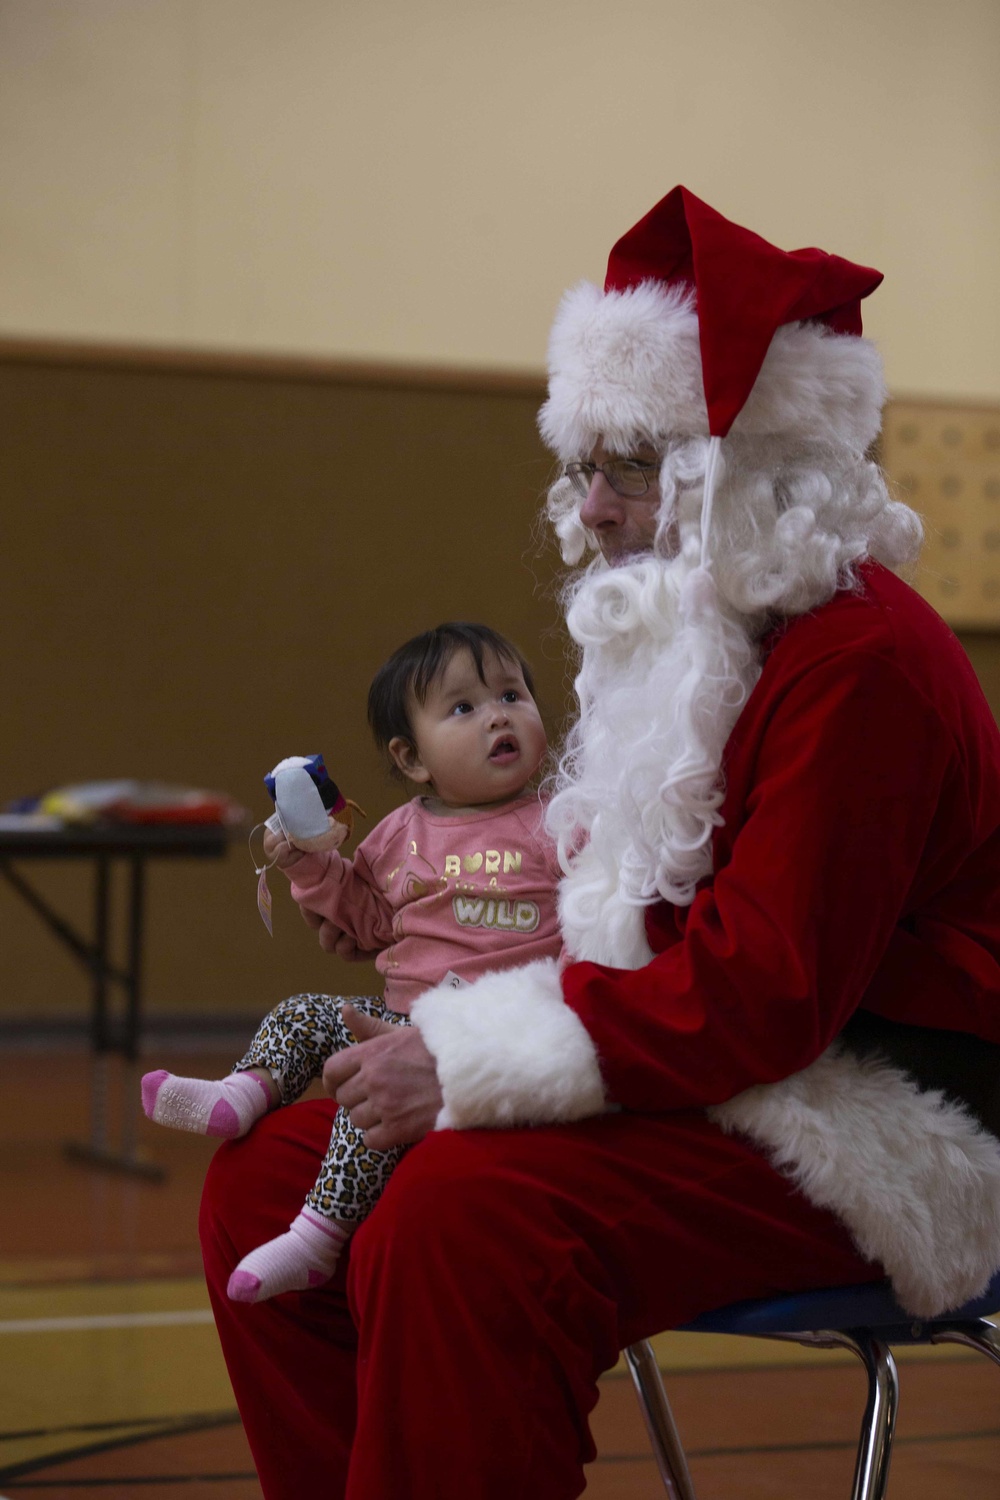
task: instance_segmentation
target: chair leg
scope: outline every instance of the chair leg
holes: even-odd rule
[[[867,1330],[861,1329],[849,1334],[841,1332],[823,1335],[831,1341],[850,1349],[864,1364],[868,1380],[868,1396],[861,1429],[851,1500],[883,1500],[887,1483],[898,1398],[898,1376],[894,1360],[888,1346]]]
[[[936,1329],[930,1336],[930,1341],[935,1344],[942,1343],[955,1343],[977,1349],[1000,1366],[1000,1330],[992,1323],[984,1318],[950,1324]]]
[[[669,1500],[697,1500],[681,1442],[652,1348],[647,1339],[626,1348],[624,1352],[627,1364],[634,1383],[660,1475]]]

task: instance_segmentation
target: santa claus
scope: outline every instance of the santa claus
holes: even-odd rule
[[[974,1081],[978,1038],[1000,1043],[1000,761],[995,724],[955,639],[928,607],[887,570],[915,560],[923,534],[918,516],[893,499],[870,452],[886,394],[878,351],[861,336],[860,303],[882,276],[817,250],[781,253],[677,187],[612,249],[604,291],[585,283],[565,296],[550,341],[550,391],[540,429],[566,467],[547,502],[567,562],[598,554],[566,592],[568,630],[580,647],[579,712],[560,761],[548,817],[566,873],[559,904],[567,952],[574,964],[483,981],[484,1010],[440,993],[422,998],[414,1015],[436,1057],[445,1100],[441,1123],[461,1126],[579,1118],[600,1102],[652,1110],[708,1105],[716,1122],[755,1139],[815,1202],[838,1212],[866,1257],[885,1266],[907,1311],[936,1314],[981,1293],[1000,1260],[1000,1145],[963,1105],[982,1103]],[[884,1060],[909,1040],[892,1021],[969,1035],[969,1076],[930,1076],[949,1090],[928,1090]],[[523,1067],[518,1040],[534,1048],[540,1014],[548,1017],[543,1057]],[[859,1009],[890,1024],[850,1022]]]
[[[254,1442],[254,1373],[281,1367],[284,1418],[306,1455],[296,1476],[263,1435],[274,1411],[261,1405],[258,1446],[277,1496],[318,1472],[321,1448],[340,1465],[331,1495],[578,1495],[596,1378],[622,1344],[741,1297],[890,1276],[903,1306],[921,1316],[956,1307],[982,1290],[1000,1263],[1000,1117],[992,1047],[1000,1042],[1000,737],[967,660],[947,627],[893,571],[917,557],[920,520],[891,496],[871,454],[885,393],[879,354],[861,335],[860,305],[881,275],[816,249],[784,253],[677,187],[613,247],[604,288],[582,284],[567,295],[555,321],[541,430],[563,465],[547,506],[569,564],[585,564],[566,589],[567,623],[579,650],[578,714],[554,773],[547,819],[565,872],[559,899],[566,956],[420,997],[405,1036],[375,1034],[339,1061],[338,1095],[377,1147],[420,1138],[351,1248],[349,1321],[323,1292],[294,1338],[265,1308],[251,1331],[217,1298],[219,1327]],[[208,1201],[210,1279],[223,1287],[240,1240],[263,1231],[237,1206],[245,1185],[224,1153]],[[294,1199],[293,1149],[270,1126],[241,1142]],[[333,1413],[357,1371],[358,1427]],[[332,1340],[345,1357],[333,1374],[318,1358]],[[330,1127],[302,1113],[297,1140]],[[280,1223],[283,1202],[260,1215]]]

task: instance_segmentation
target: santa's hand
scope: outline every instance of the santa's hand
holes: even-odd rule
[[[416,1028],[379,1021],[346,1004],[342,1011],[343,1019],[357,1040],[357,1044],[329,1058],[323,1069],[323,1086],[348,1113],[353,1124],[363,1132],[366,1145],[375,1151],[415,1142],[433,1129],[443,1101],[434,1060]]]
[[[358,947],[354,937],[321,915],[302,906],[300,911],[307,926],[317,933],[319,944],[322,950],[349,962],[369,961],[375,958],[379,950],[363,950]]]

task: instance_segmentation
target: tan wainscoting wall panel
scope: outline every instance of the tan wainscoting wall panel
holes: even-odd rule
[[[4,733],[0,739],[0,801],[74,781],[134,776],[225,790],[262,819],[270,809],[261,778],[285,754],[322,752],[337,783],[377,821],[406,795],[385,773],[371,744],[365,716],[368,683],[380,662],[408,636],[450,617],[486,621],[515,639],[534,664],[552,736],[557,736],[570,682],[553,587],[558,558],[534,527],[552,465],[534,428],[542,380],[429,371],[135,351],[10,345],[0,349],[2,544],[0,550]],[[377,979],[369,965],[350,966],[322,954],[286,894],[284,877],[273,873],[274,939],[268,937],[255,906],[256,879],[245,843],[220,862],[154,863],[150,868],[145,982],[151,1012],[262,1014],[285,993],[313,989],[370,994]],[[88,1011],[87,975],[1,882],[2,1014]],[[20,866],[66,916],[87,928],[91,902],[89,871],[78,864]]]
[[[882,461],[898,495],[923,515],[926,539],[914,582],[926,599],[957,629],[1000,630],[1000,407],[897,399],[888,408],[882,440]]]
[[[533,660],[553,739],[568,702],[571,678],[555,594],[559,564],[534,525],[551,468],[535,429],[541,378],[158,351],[0,343],[0,590],[4,732],[0,739],[0,801],[74,781],[133,775],[228,791],[260,818],[269,810],[261,777],[284,754],[323,751],[335,780],[377,820],[401,799],[371,748],[365,718],[366,688],[377,665],[406,637],[445,618],[483,619],[511,635]],[[377,982],[374,972],[321,954],[274,875],[274,939],[259,921],[250,853],[236,845],[225,861],[151,865],[145,974],[147,1006],[154,1013],[258,1015],[295,989],[367,994]],[[917,476],[916,502],[936,527],[928,491],[969,448],[954,514],[964,517],[974,471],[982,517],[1000,508],[981,488],[994,472],[996,418],[906,402],[890,409],[885,459],[898,483]],[[0,883],[1,1015],[87,1015],[90,981],[6,886]],[[90,873],[78,865],[52,864],[27,871],[51,901],[82,928],[90,923]],[[1000,649],[978,604],[964,641],[996,712],[1000,702]],[[937,563],[922,567],[918,581],[938,607],[951,605],[931,592]],[[991,558],[981,517],[974,545]],[[941,436],[951,422],[961,436],[956,444]]]

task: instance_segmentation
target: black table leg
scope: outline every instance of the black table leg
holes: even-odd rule
[[[141,856],[133,856],[130,862],[130,888],[128,950],[128,982],[126,988],[126,1004],[121,1048],[123,1099],[122,1148],[124,1157],[133,1162],[138,1160],[136,1131],[140,1098],[139,1051],[142,987],[142,944],[145,908],[145,867]]]
[[[67,1142],[65,1153],[74,1159],[154,1180],[163,1180],[167,1173],[161,1165],[142,1158],[138,1152],[137,1127],[140,1104],[138,1059],[141,1015],[141,988],[145,885],[143,856],[134,854],[129,861],[128,956],[124,978],[125,1006],[119,1035],[113,1037],[108,1007],[108,980],[115,975],[110,959],[110,861],[98,859],[95,886],[93,970],[94,975],[92,1028],[93,1062],[91,1109],[91,1137],[88,1144]],[[110,1061],[113,1054],[120,1056],[121,1113],[120,1146],[113,1149],[108,1138],[108,1104]]]
[[[90,1144],[96,1154],[108,1151],[109,1055],[111,1045],[108,1022],[109,908],[110,864],[106,858],[98,858],[95,865],[93,982],[92,989],[92,1052],[91,1127]]]

